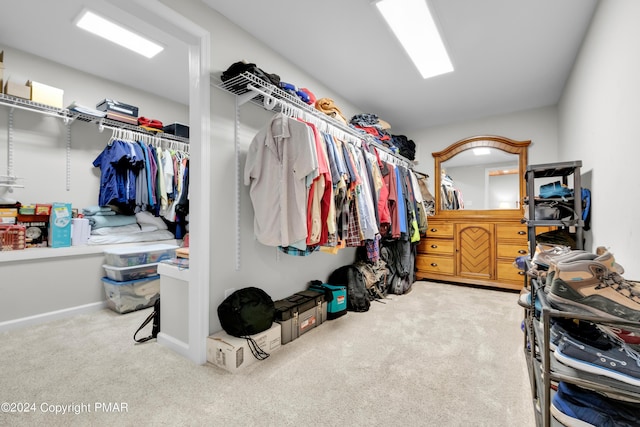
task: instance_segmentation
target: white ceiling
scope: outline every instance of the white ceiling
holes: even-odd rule
[[[598,0],[430,0],[454,64],[455,72],[423,81],[369,0],[328,0],[318,1],[282,0],[202,0],[366,113],[375,113],[396,128],[404,131],[554,104],[558,101]],[[60,2],[45,0],[22,0],[3,4],[3,21],[0,27],[0,46],[14,47],[102,77],[188,103],[187,51],[184,45],[157,26],[143,22],[117,8],[128,3],[122,0],[67,0]],[[165,45],[166,50],[150,61],[73,27],[73,22],[84,6],[109,16]],[[10,16],[28,16],[27,20],[6,18]],[[237,57],[251,60],[248,54],[239,53]],[[277,74],[279,70],[265,70]]]

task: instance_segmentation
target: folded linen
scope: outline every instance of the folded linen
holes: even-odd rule
[[[123,215],[101,216],[94,215],[87,217],[91,224],[92,230],[101,228],[106,227],[114,227],[137,223],[136,222],[136,217],[133,215]]]
[[[115,213],[110,207],[106,206],[90,206],[82,209],[84,215],[94,215],[100,213],[104,214],[102,215],[109,214],[110,211],[111,212]]]
[[[152,225],[156,226],[160,230],[164,230],[168,229],[167,224],[159,217],[154,216],[153,214],[147,211],[142,211],[135,214],[135,217],[138,223],[142,225]]]
[[[155,225],[142,225],[135,223],[137,224],[129,224],[121,226],[109,227],[104,227],[92,230],[90,235],[99,235],[106,236],[104,235],[125,234],[133,234],[143,232],[147,232],[154,231],[158,229]]]

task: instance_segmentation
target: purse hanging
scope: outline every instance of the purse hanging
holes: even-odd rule
[[[160,330],[160,297],[154,302],[154,308],[153,312],[149,315],[135,332],[133,337],[135,342],[142,343],[148,341],[152,339],[156,338]],[[152,322],[152,331],[151,335],[143,338],[136,338],[137,334],[150,322]]]

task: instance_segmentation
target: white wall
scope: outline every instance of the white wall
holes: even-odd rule
[[[66,189],[66,130],[61,119],[45,116],[37,113],[14,109],[14,136],[13,173],[23,179],[24,189],[15,189],[12,194],[0,188],[0,197],[11,198],[24,203],[69,202],[77,209],[98,204],[100,170],[93,167],[92,162],[105,147],[111,135],[109,129],[100,134],[97,125],[77,121],[71,125],[70,190]],[[21,319],[92,304],[99,306],[105,299],[104,289],[100,278],[104,276],[102,265],[104,261],[102,253],[93,253],[72,257],[14,261],[5,261],[10,255],[6,252],[0,252],[0,324]],[[5,75],[21,76],[63,89],[65,106],[74,101],[93,108],[102,98],[110,98],[133,104],[140,108],[140,114],[167,122],[188,122],[188,107],[164,98],[117,84],[17,50],[0,45],[0,50],[4,50]],[[9,108],[2,106],[0,110],[0,175],[5,175],[7,166],[7,127]],[[65,249],[44,249],[51,252]],[[41,249],[27,249],[24,251],[35,251]]]
[[[68,202],[79,208],[98,204],[100,170],[91,164],[105,146],[112,134],[109,130],[99,133],[97,125],[77,121],[71,125],[71,191],[66,190],[66,131],[62,120],[32,112],[15,109],[13,130],[14,152],[13,158],[15,175],[24,179],[25,188],[6,194],[0,188],[0,196],[10,197],[24,203]],[[111,82],[23,52],[0,45],[0,50],[4,50],[5,75],[18,76],[47,84],[64,90],[64,107],[74,101],[91,108],[104,98],[116,99],[139,107],[140,115],[161,120],[165,123],[179,122],[188,123],[188,110],[186,106],[161,97]],[[7,133],[8,107],[0,107],[0,175],[5,175],[7,166]]]
[[[640,157],[640,106],[637,101],[640,90],[640,28],[636,20],[640,14],[640,2],[633,0],[607,0],[600,2],[589,31],[559,105],[559,159],[564,160],[582,160],[583,186],[591,189],[593,196],[591,230],[587,243],[590,249],[603,245],[609,248],[626,271],[625,278],[640,280],[640,268],[638,264],[640,227],[638,220],[640,209],[640,200],[637,196],[637,170]]]
[[[462,139],[473,136],[482,135],[497,135],[516,140],[532,140],[528,153],[529,164],[547,163],[557,161],[558,154],[557,149],[558,138],[557,131],[557,110],[556,106],[551,106],[480,119],[429,128],[415,132],[409,137],[417,143],[416,158],[419,163],[416,169],[429,174],[430,191],[433,191],[434,161],[431,153],[437,152]]]
[[[210,328],[211,332],[221,329],[217,315],[217,307],[223,301],[226,290],[252,286],[263,288],[274,299],[281,299],[305,288],[310,280],[326,280],[334,268],[354,262],[355,250],[348,248],[335,255],[315,253],[308,257],[295,257],[277,252],[276,248],[267,247],[255,241],[253,231],[253,212],[247,188],[241,184],[240,193],[240,269],[236,271],[235,190],[235,167],[234,144],[235,96],[214,87],[211,91],[211,128],[212,138],[211,179],[210,188],[212,193],[211,220],[211,249]],[[217,77],[233,63],[242,60],[254,63],[267,72],[278,74],[282,80],[311,90],[317,98],[330,97],[347,117],[362,112],[325,86],[308,76],[297,67],[200,1],[164,0],[162,1],[211,33],[211,73]],[[248,103],[240,109],[241,122],[240,155],[242,172],[247,149],[254,135],[265,125],[273,114]]]

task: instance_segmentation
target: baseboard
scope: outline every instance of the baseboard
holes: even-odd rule
[[[107,307],[106,301],[102,301],[55,311],[45,313],[36,315],[3,322],[0,322],[0,333],[29,326],[45,323],[64,318],[66,318],[103,309]]]
[[[195,362],[194,356],[192,353],[193,351],[188,344],[174,337],[161,332],[159,332],[157,338],[157,342],[161,345],[168,348],[185,357]]]

